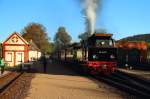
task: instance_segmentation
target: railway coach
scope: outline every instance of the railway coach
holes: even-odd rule
[[[118,49],[118,63],[119,67],[122,67],[126,65],[127,64],[131,66],[132,66],[136,67],[137,65],[146,63],[148,59],[148,47],[147,42],[143,41],[118,41],[120,42],[116,42],[116,45]]]

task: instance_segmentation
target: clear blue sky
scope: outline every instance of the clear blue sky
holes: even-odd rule
[[[85,31],[84,19],[82,14],[80,5],[79,0],[0,0],[0,41],[2,41],[6,39],[8,35],[15,31],[20,32],[23,28],[25,26],[29,23],[31,22],[35,22],[43,24],[46,28],[48,33],[48,35],[52,40],[58,28],[57,27],[62,26],[66,27],[67,32],[72,36],[73,41],[78,41],[78,35],[83,32]],[[150,0],[103,0],[101,10],[98,10],[96,28],[106,28],[109,32],[114,34],[114,39],[118,39],[131,35],[147,33],[150,33]]]

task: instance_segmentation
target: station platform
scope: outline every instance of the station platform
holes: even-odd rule
[[[133,69],[129,70],[131,69],[119,68],[117,70],[122,72],[130,74],[140,78],[145,79],[150,81],[150,71],[139,70]]]
[[[11,72],[9,71],[4,71],[4,73],[2,75],[0,72],[0,78],[8,74],[9,73]]]
[[[43,73],[43,65],[38,62],[31,67],[32,69],[35,68],[35,77],[32,79],[30,88],[27,93],[27,97],[26,95],[25,99],[131,99],[132,97],[132,96],[126,93],[120,91],[102,82],[96,80],[90,77],[81,76],[72,70],[67,67],[63,65],[59,65],[55,63],[48,63],[47,68],[47,72],[45,73]]]

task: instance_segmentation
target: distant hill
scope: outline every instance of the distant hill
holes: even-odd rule
[[[145,41],[149,43],[150,43],[150,33],[146,34],[142,34],[131,36],[124,38],[123,38],[117,41]]]

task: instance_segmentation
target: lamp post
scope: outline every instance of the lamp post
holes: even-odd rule
[[[20,71],[22,71],[23,64],[22,59],[22,52],[21,55],[21,60]]]

